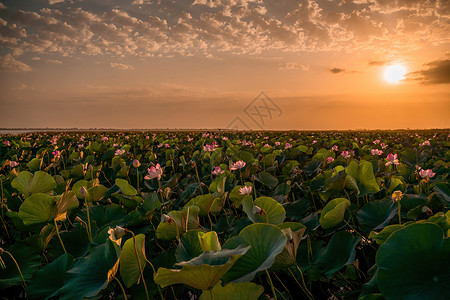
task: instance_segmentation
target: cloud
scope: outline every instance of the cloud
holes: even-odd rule
[[[62,64],[62,61],[53,59],[49,59],[48,61],[47,59],[47,63],[56,64]]]
[[[348,72],[344,69],[335,67],[329,70],[329,71],[334,74],[342,73],[344,72]]]
[[[369,61],[368,64],[370,66],[381,66],[385,65],[389,63],[389,61]]]
[[[3,57],[0,57],[0,70],[7,71],[22,72],[26,72],[31,71],[31,67],[24,63],[15,59],[11,54],[8,54]]]
[[[122,70],[133,70],[134,68],[133,66],[120,63],[110,63],[110,65],[113,69],[114,68]]]
[[[52,5],[59,3],[61,3],[65,1],[66,0],[49,0],[49,4]]]
[[[279,68],[279,70],[296,70],[307,71],[309,70],[309,66],[308,65],[304,65],[294,62],[288,62],[284,64],[282,64]]]
[[[428,68],[407,74],[407,77],[412,79],[417,80],[424,84],[430,85],[431,84],[450,84],[450,60],[443,60],[433,61],[424,65]]]

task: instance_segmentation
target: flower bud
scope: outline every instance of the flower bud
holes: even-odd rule
[[[394,191],[392,195],[392,198],[394,202],[397,202],[401,200],[403,196],[403,193],[402,192],[397,190],[398,191]]]
[[[80,189],[80,195],[82,198],[86,198],[88,194],[88,192],[84,186],[81,186]]]
[[[136,168],[140,168],[138,167],[142,164],[138,161],[140,160],[134,159],[132,163],[133,167]]]

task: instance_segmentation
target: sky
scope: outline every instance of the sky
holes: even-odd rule
[[[303,0],[299,1],[225,0],[0,0],[0,128],[7,128],[190,128],[221,128],[287,130],[437,128],[450,128],[450,0]],[[385,75],[390,65],[404,70],[401,74]]]

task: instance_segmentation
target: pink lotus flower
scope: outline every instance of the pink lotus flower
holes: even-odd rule
[[[228,140],[228,137],[223,137],[222,140]]]
[[[263,147],[265,147],[270,148],[271,146],[270,145],[266,143],[266,144],[263,145]]]
[[[217,145],[216,141],[212,141],[214,142],[210,145],[206,144],[207,145],[203,146],[203,150],[206,152],[211,152],[215,151],[216,147],[217,147]]]
[[[431,146],[430,142],[431,141],[428,140],[424,141],[425,142],[419,144],[419,146],[423,147],[424,146]]]
[[[246,186],[239,188],[239,194],[242,195],[250,195],[252,191],[252,187],[250,186]]]
[[[56,157],[59,157],[61,154],[61,152],[57,150],[56,150],[52,152],[52,155]]]
[[[103,141],[107,141],[110,139],[107,137],[102,137],[101,141],[102,140]]]
[[[371,153],[374,157],[376,155],[380,155],[384,152],[382,150],[376,149],[371,149]]]
[[[215,167],[213,171],[212,170],[211,174],[216,176],[225,172],[225,170],[221,170],[221,168],[217,166],[218,167]]]
[[[231,165],[230,169],[231,171],[243,168],[244,166],[245,168],[246,163],[244,161],[240,160],[241,161],[238,161]]]
[[[422,169],[419,171],[419,175],[423,178],[427,180],[430,178],[434,177],[436,174],[431,170],[433,169],[428,169],[426,170]]]
[[[117,149],[115,152],[115,156],[119,156],[124,154],[125,152],[125,150],[121,149]]]
[[[11,146],[11,145],[9,141],[5,141],[3,142],[5,146]]]
[[[348,151],[342,151],[341,154],[345,159],[352,157],[351,156],[350,152]]]
[[[10,163],[9,163],[11,168],[13,168],[19,165],[20,164],[15,161],[10,161]]]
[[[313,140],[312,143],[313,144],[317,143],[317,140]]]
[[[159,163],[158,162],[155,168],[155,166],[151,166],[148,170],[148,176],[147,174],[144,178],[145,180],[149,180],[155,178],[157,178],[159,181],[162,175],[163,171]]]
[[[334,151],[338,151],[338,146],[337,145],[333,145],[331,149]]]
[[[399,160],[397,158],[397,154],[395,154],[389,153],[386,159],[387,159],[388,162],[384,165],[387,166],[392,164],[396,165],[399,165]]]
[[[379,144],[381,145],[382,149],[385,149],[389,146],[387,144],[383,143]]]
[[[276,143],[275,141],[275,146],[279,146],[280,144],[281,143],[277,141]]]
[[[380,140],[375,140],[374,139],[373,144],[379,144],[380,142]]]
[[[332,163],[334,160],[334,158],[332,157],[328,157],[327,159],[327,163]]]
[[[285,149],[288,149],[292,147],[292,144],[288,143],[285,144]]]

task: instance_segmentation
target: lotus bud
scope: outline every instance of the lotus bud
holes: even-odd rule
[[[401,200],[403,196],[403,193],[400,191],[394,191],[392,195],[392,197],[393,201],[397,202]]]
[[[81,186],[80,189],[80,195],[82,198],[86,198],[88,194],[88,192],[84,186]]]
[[[138,161],[140,160],[134,159],[132,163],[134,168],[140,168],[138,167],[142,164]]]
[[[79,216],[75,216],[77,217],[73,220],[76,222],[78,222],[82,223],[83,221]]]
[[[117,238],[122,238],[126,233],[126,229],[123,228],[119,226],[116,226],[115,231],[114,229]]]

